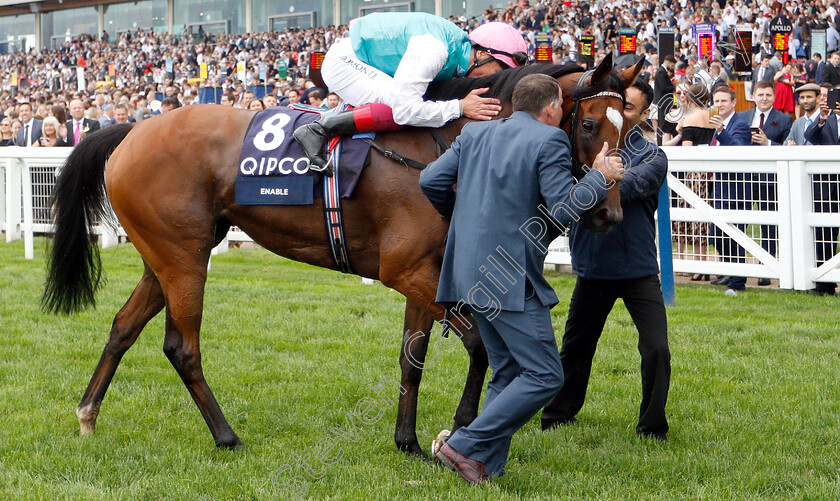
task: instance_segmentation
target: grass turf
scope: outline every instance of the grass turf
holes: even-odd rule
[[[620,301],[611,314],[596,356],[588,398],[577,425],[542,434],[536,418],[514,437],[506,475],[488,486],[473,489],[444,467],[414,459],[396,450],[392,440],[396,413],[396,390],[385,403],[372,404],[366,425],[356,418],[357,442],[330,430],[347,431],[347,415],[377,396],[374,387],[382,377],[399,378],[398,358],[404,302],[401,295],[382,286],[362,286],[359,279],[285,260],[262,250],[239,249],[214,258],[206,292],[202,338],[204,373],[229,421],[246,446],[237,451],[216,450],[208,430],[190,396],[162,352],[163,317],[155,317],[123,359],[102,406],[95,435],[80,438],[74,410],[98,361],[114,316],[134,288],[143,268],[131,244],[102,251],[108,282],[99,295],[98,309],[65,318],[43,315],[37,305],[44,276],[43,241],[38,241],[36,261],[24,261],[22,243],[0,244],[0,319],[0,424],[0,499],[285,499],[306,487],[303,498],[320,499],[739,499],[837,499],[840,495],[840,398],[836,390],[840,372],[836,298],[783,291],[750,290],[732,299],[713,286],[677,286],[677,306],[668,310],[673,372],[668,409],[671,428],[668,444],[638,439],[634,432],[640,394],[636,329]],[[418,413],[418,435],[424,449],[440,428],[448,428],[463,386],[467,357],[461,347],[446,351],[424,374]],[[552,273],[549,278],[562,300],[551,314],[557,334],[562,332],[574,277]],[[313,459],[318,454],[334,463],[325,467]],[[325,436],[334,438],[333,449],[326,453]],[[302,456],[312,473],[300,466]]]

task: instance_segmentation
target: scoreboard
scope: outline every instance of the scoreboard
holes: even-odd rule
[[[700,58],[705,58],[708,54],[714,50],[714,39],[712,34],[705,33],[698,36],[698,40],[699,54]]]
[[[325,53],[323,52],[316,51],[311,53],[310,58],[310,69],[320,70],[322,66],[325,55]]]
[[[587,62],[587,67],[591,68],[594,63],[595,50],[594,49],[595,37],[592,35],[581,35],[579,42],[579,54],[581,59]]]
[[[712,57],[715,51],[716,41],[716,28],[714,23],[701,23],[692,25],[693,38],[695,43],[696,52],[698,59],[703,59],[708,57]]]
[[[788,51],[789,49],[789,39],[790,35],[793,31],[793,24],[784,16],[780,15],[773,19],[770,24],[769,30],[772,37],[772,43],[774,50],[782,52],[783,56],[782,63],[787,64],[790,56]]]
[[[636,54],[637,44],[635,29],[631,28],[619,28],[619,55],[630,54]]]
[[[535,35],[535,60],[539,63],[551,63],[553,60],[553,49],[550,36],[546,33],[540,32]]]
[[[749,74],[752,69],[751,62],[752,44],[752,30],[748,23],[743,25],[737,25],[736,40],[736,47],[734,71],[740,74]]]

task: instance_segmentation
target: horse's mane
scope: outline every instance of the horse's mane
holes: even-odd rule
[[[485,97],[494,97],[504,102],[510,102],[514,88],[519,81],[526,76],[533,74],[545,74],[554,78],[559,78],[570,74],[584,71],[583,68],[573,63],[565,64],[538,64],[505,70],[491,75],[475,78],[464,77],[441,81],[433,81],[428,87],[424,96],[425,100],[443,101],[453,99],[462,99],[473,89],[488,87]],[[623,93],[623,86],[614,72],[596,87],[587,87],[573,91],[573,97],[588,97],[604,90],[613,90]]]

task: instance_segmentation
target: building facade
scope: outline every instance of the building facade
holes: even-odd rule
[[[113,38],[129,30],[144,29],[157,32],[234,33],[272,31],[347,23],[351,19],[374,12],[415,11],[434,13],[441,16],[479,15],[489,2],[478,0],[194,0],[142,0],[126,2],[117,2],[101,0],[68,0],[42,1],[0,0],[0,53],[34,47],[38,49],[55,47],[82,33],[101,35],[104,30]]]

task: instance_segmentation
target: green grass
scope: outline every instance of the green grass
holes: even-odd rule
[[[362,286],[359,279],[287,261],[264,251],[239,249],[215,258],[207,287],[202,341],[204,372],[230,422],[246,445],[236,452],[217,450],[199,412],[163,352],[163,316],[153,319],[124,359],[104,400],[95,435],[81,438],[74,411],[96,365],[114,315],[128,297],[141,273],[141,261],[131,244],[102,251],[108,282],[99,296],[98,309],[69,317],[44,316],[36,307],[44,277],[43,242],[38,242],[36,261],[24,261],[22,243],[0,244],[0,424],[0,499],[207,499],[285,499],[271,484],[272,471],[295,463],[294,455],[315,454],[318,442],[344,423],[345,417],[383,376],[399,377],[398,360],[404,302],[399,294],[380,285]],[[444,467],[416,460],[396,450],[392,440],[396,411],[396,391],[378,422],[360,426],[362,437],[357,444],[338,438],[343,454],[318,480],[308,480],[308,499],[493,499],[837,499],[840,495],[840,338],[837,331],[838,299],[784,291],[751,290],[731,299],[709,285],[677,288],[678,307],[668,309],[673,369],[668,411],[672,429],[668,444],[639,440],[634,433],[640,397],[637,333],[621,303],[611,315],[595,361],[589,394],[578,425],[543,434],[536,419],[514,437],[506,476],[488,486],[473,489]],[[418,434],[425,448],[439,429],[450,426],[466,372],[466,354],[461,348],[445,352],[439,363],[425,372],[419,403]],[[573,276],[550,275],[562,302],[553,312],[555,332],[562,333]],[[281,483],[305,472],[297,468],[278,476]]]

